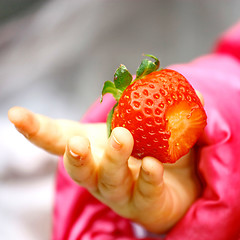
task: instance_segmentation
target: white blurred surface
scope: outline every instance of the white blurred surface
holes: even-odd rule
[[[17,133],[17,131],[5,121],[1,117],[1,132],[0,147],[1,151],[0,170],[0,235],[2,240],[21,239],[40,239],[50,239],[50,234],[52,225],[51,220],[54,186],[54,181],[57,158],[44,152],[36,147],[30,145],[24,137]]]

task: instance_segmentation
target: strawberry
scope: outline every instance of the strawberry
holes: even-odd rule
[[[147,156],[151,156],[156,158],[163,163],[175,163],[179,158],[188,153],[189,149],[192,148],[202,133],[205,126],[207,117],[203,107],[193,88],[183,75],[171,69],[159,69],[159,60],[155,57],[151,55],[144,55],[154,59],[154,62],[145,58],[142,62],[136,73],[136,79],[132,82],[132,76],[124,65],[120,65],[114,75],[114,82],[106,81],[103,88],[102,96],[107,93],[113,94],[117,102],[108,116],[107,122],[109,135],[114,127],[125,127],[130,131],[134,139],[134,144],[132,156],[140,159]]]

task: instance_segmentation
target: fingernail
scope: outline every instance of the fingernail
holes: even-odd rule
[[[149,166],[148,168],[146,165],[146,159],[143,159],[141,167],[143,172],[144,172],[145,176],[149,176],[150,174]]]
[[[29,134],[25,132],[21,129],[16,127],[17,131],[19,132],[27,138],[29,138]]]
[[[114,135],[112,135],[110,141],[111,141],[111,145],[114,149],[119,150],[120,150],[121,146],[121,144],[116,138]]]
[[[81,159],[81,158],[78,154],[74,153],[70,148],[69,150],[69,154],[70,152],[71,156],[77,159]]]

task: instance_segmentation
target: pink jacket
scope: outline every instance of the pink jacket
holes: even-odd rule
[[[204,185],[202,196],[193,204],[182,219],[166,236],[165,240],[240,240],[240,132],[240,60],[240,22],[222,36],[217,43],[213,53],[201,57],[189,63],[176,65],[168,67],[180,72],[190,81],[194,88],[198,90],[203,94],[205,101],[205,107],[208,117],[208,123],[203,137],[199,143],[199,162],[198,169]],[[74,240],[78,239],[85,240],[125,240],[136,239],[130,222],[116,214],[89,194],[85,189],[75,184],[65,172],[62,161],[60,160],[56,178],[56,189],[52,240]],[[101,105],[97,102],[93,105],[84,117],[81,122],[105,122],[107,114],[113,105],[114,101],[110,96],[107,96]]]

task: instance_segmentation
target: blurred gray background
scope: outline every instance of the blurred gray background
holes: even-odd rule
[[[56,168],[57,158],[43,152],[30,144],[21,136],[17,133],[7,119],[7,112],[9,108],[15,105],[23,106],[35,112],[43,114],[56,118],[64,118],[79,120],[92,103],[100,96],[103,83],[107,80],[112,80],[115,69],[122,63],[134,74],[142,58],[142,53],[152,54],[160,58],[162,67],[179,62],[187,62],[203,54],[210,52],[218,36],[240,19],[240,0],[51,0],[0,0],[0,129],[1,133],[0,150],[0,233],[1,239],[49,239],[51,228],[51,215],[53,200],[54,178],[54,172]]]
[[[19,0],[0,0],[0,19],[2,23],[0,30],[0,90],[1,116],[6,114],[7,109],[15,104],[30,108],[34,111],[49,115],[53,117],[68,117],[78,120],[94,100],[100,95],[102,86],[104,81],[113,79],[113,73],[120,63],[124,63],[133,74],[142,59],[142,53],[154,54],[160,58],[162,66],[178,62],[185,62],[210,51],[215,41],[216,37],[240,18],[240,0],[119,0],[57,0],[53,1]]]

